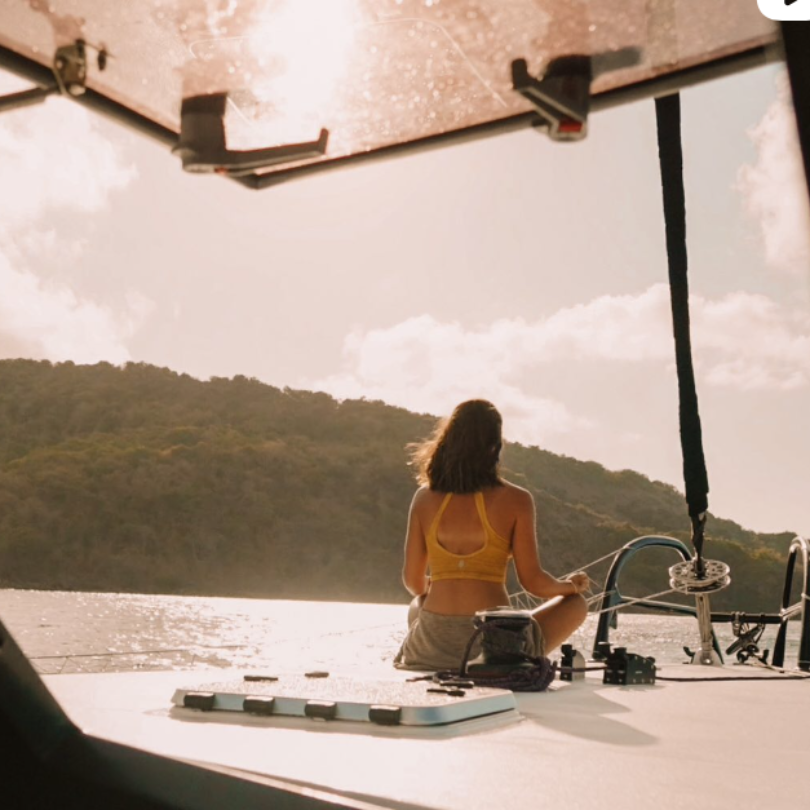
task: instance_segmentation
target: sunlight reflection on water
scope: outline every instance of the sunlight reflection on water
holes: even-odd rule
[[[350,648],[353,661],[379,665],[385,658],[391,659],[404,634],[406,606],[282,601],[207,597],[0,590],[0,616],[41,673],[225,667],[243,667],[320,665],[341,660]]]
[[[45,674],[82,672],[216,668],[291,670],[306,668],[388,668],[405,633],[407,606],[351,603],[278,601],[260,599],[68,592],[0,590],[0,617],[39,672]],[[684,661],[683,646],[698,647],[697,623],[688,617],[633,614],[620,616],[618,629],[611,632],[611,642],[666,664]],[[575,647],[588,654],[592,645],[597,620],[591,616],[571,640]],[[786,664],[794,667],[799,629],[796,622],[790,628]],[[721,646],[725,649],[733,639],[729,625],[716,627]],[[769,627],[760,646],[772,649],[776,630]]]

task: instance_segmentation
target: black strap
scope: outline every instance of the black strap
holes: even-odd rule
[[[804,164],[806,182],[810,189],[810,105],[806,102],[810,91],[810,22],[793,20],[780,23],[785,57],[794,103],[793,105]]]
[[[477,617],[474,621],[475,629],[466,646],[459,669],[439,672],[434,675],[433,679],[450,686],[456,684],[460,686],[465,683],[520,692],[545,691],[555,678],[557,671],[557,664],[542,656],[531,656],[524,652],[516,653],[522,662],[519,666],[507,667],[506,670],[486,673],[479,671],[471,673],[468,668],[474,644],[478,638],[485,634],[489,635],[489,642],[492,646],[510,654],[516,654],[515,633],[508,629],[515,627],[510,620],[483,620]]]
[[[708,482],[702,443],[702,435],[691,350],[687,270],[686,225],[680,116],[680,96],[675,94],[656,99],[656,113],[666,232],[666,239],[679,394],[680,431],[686,499],[692,524],[692,538],[699,565],[701,562],[705,514],[708,508]]]

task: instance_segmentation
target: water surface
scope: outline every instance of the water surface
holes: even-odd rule
[[[405,634],[406,605],[267,600],[257,599],[46,591],[0,590],[0,617],[39,672],[45,674],[149,669],[266,668],[285,671],[316,667],[331,669],[367,667],[376,672],[389,666]],[[684,645],[696,650],[698,643],[697,621],[688,617],[642,614],[623,614],[610,642],[667,664],[685,661]],[[571,640],[575,647],[587,653],[592,647],[596,623],[592,616]],[[799,627],[795,621],[790,627],[786,664],[795,666]],[[733,640],[730,626],[716,628],[723,649]],[[773,649],[775,629],[768,628],[760,646]]]

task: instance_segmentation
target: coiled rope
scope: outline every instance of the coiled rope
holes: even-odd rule
[[[432,678],[448,685],[471,683],[477,686],[485,686],[510,690],[514,692],[534,692],[545,691],[555,678],[558,664],[543,656],[532,656],[515,648],[515,643],[519,636],[510,629],[515,625],[507,620],[492,620],[486,621],[476,618],[476,627],[466,646],[459,669],[439,672]],[[512,666],[506,671],[495,669],[489,672],[481,670],[470,672],[469,666],[473,648],[476,642],[485,632],[489,635],[488,644],[493,651],[507,654],[514,658],[520,658],[520,663],[516,666]],[[501,643],[502,638],[511,643]]]

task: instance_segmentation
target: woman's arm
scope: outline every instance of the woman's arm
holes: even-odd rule
[[[407,590],[414,596],[419,596],[427,593],[429,581],[427,574],[428,557],[425,536],[417,511],[417,506],[422,490],[420,489],[415,494],[410,508],[406,535],[402,576],[403,582]]]
[[[512,540],[512,548],[517,576],[523,588],[533,595],[542,598],[549,598],[557,596],[569,596],[587,590],[588,579],[586,574],[575,574],[570,579],[558,580],[543,569],[538,555],[536,532],[536,518],[534,501],[530,493],[519,488],[515,493],[517,501],[517,513]]]

